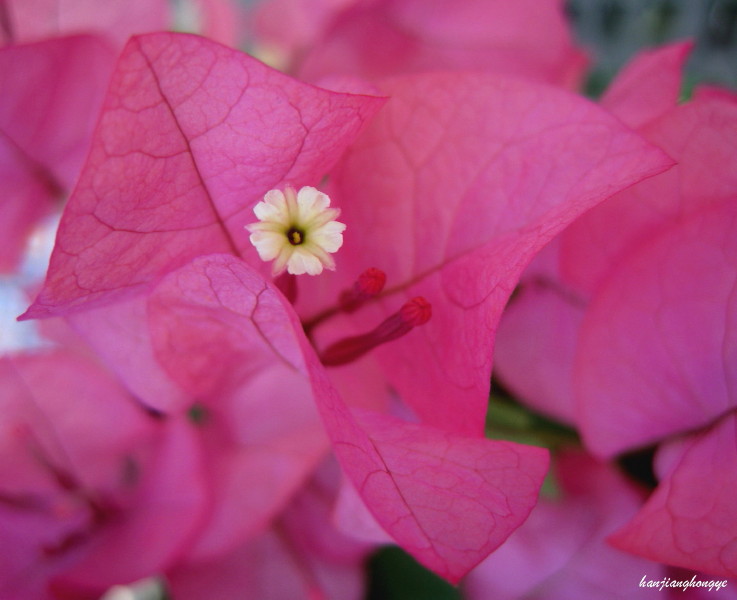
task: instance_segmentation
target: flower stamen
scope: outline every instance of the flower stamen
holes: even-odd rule
[[[383,291],[386,283],[386,274],[379,269],[372,267],[362,273],[354,284],[352,288],[343,292],[339,299],[341,310],[348,313],[354,312],[356,310],[368,300],[376,296]]]
[[[386,274],[378,268],[370,267],[359,275],[351,288],[345,290],[341,293],[337,304],[324,310],[303,323],[304,331],[309,337],[313,329],[319,324],[341,312],[348,313],[354,312],[368,301],[377,297],[383,291],[386,281]]]
[[[303,240],[303,234],[297,228],[291,228],[287,233],[287,237],[291,245],[295,246],[301,244]]]
[[[356,360],[375,347],[403,336],[410,332],[414,327],[424,324],[430,319],[432,312],[430,303],[423,297],[418,296],[405,303],[398,312],[388,317],[373,330],[365,334],[349,337],[332,344],[319,357],[324,366],[339,366]]]

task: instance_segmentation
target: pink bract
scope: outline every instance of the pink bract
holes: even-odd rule
[[[208,489],[210,513],[201,523],[202,531],[187,549],[186,560],[198,562],[215,560],[266,529],[326,453],[329,446],[313,402],[309,381],[277,361],[248,322],[223,309],[221,301],[238,310],[247,310],[247,304],[228,303],[227,285],[208,300],[201,283],[210,281],[195,271],[175,272],[162,279],[150,295],[71,315],[68,319],[75,330],[109,362],[132,392],[144,403],[168,418],[187,418],[209,466],[204,478]]]
[[[737,577],[737,513],[734,500],[737,489],[737,420],[733,412],[703,432],[669,442],[659,449],[658,468],[661,484],[635,518],[612,537],[613,543],[625,550],[667,563],[700,570],[723,577]]]
[[[632,128],[639,128],[670,111],[680,98],[682,83],[682,69],[693,47],[692,42],[680,42],[663,47],[641,52],[627,65],[621,71],[602,96],[600,101],[602,105],[616,114]]]
[[[367,307],[353,318],[355,328],[364,331],[396,311],[403,302],[418,295],[427,298],[433,306],[433,318],[418,331],[375,351],[389,381],[422,420],[445,429],[478,436],[482,431],[487,406],[493,337],[498,318],[524,266],[560,229],[590,207],[627,185],[667,168],[669,160],[589,102],[550,88],[491,76],[449,73],[411,76],[384,81],[380,88],[392,98],[331,174],[330,191],[349,231],[338,258],[338,272],[304,284],[309,291],[298,304],[299,313],[309,316],[351,284],[354,277],[368,267],[378,267],[387,273],[387,288],[380,302]],[[319,343],[328,336],[316,330]]]
[[[225,254],[199,258],[167,278],[188,282],[188,288],[169,308],[162,304],[153,326],[154,333],[166,326],[164,320],[186,308],[192,337],[202,340],[218,331],[196,333],[209,322],[223,320],[235,331],[253,329],[259,333],[249,335],[252,356],[272,354],[272,364],[283,366],[312,385],[309,393],[292,384],[292,391],[306,400],[313,397],[343,468],[379,522],[401,544],[425,564],[454,582],[498,545],[524,520],[532,506],[547,465],[547,453],[541,449],[476,438],[462,438],[427,426],[403,423],[374,413],[352,414],[332,387],[325,372],[303,334],[296,315],[275,288],[263,280],[258,273],[237,258]],[[168,335],[169,344],[159,352],[165,362],[178,355],[183,373],[209,355],[206,347],[184,353],[185,345]],[[240,336],[230,338],[218,336],[224,356],[242,357]],[[455,516],[452,527],[445,516],[449,511]]]
[[[196,544],[188,553],[189,560],[204,560],[219,556],[265,530],[314,470],[329,448],[312,395],[309,376],[292,365],[299,360],[288,321],[278,317],[282,302],[266,290],[265,281],[240,268],[245,265],[233,256],[230,260],[199,260],[163,278],[148,299],[147,312],[156,364],[160,365],[188,396],[190,405],[183,410],[201,414],[198,427],[202,444],[211,465],[208,475],[213,512]]]
[[[728,103],[716,101],[696,101],[676,107],[677,87],[672,81],[680,79],[680,69],[690,44],[677,44],[640,57],[612,86],[612,93],[605,95],[605,101],[624,121],[643,121],[646,110],[655,111],[641,129],[643,134],[670,154],[680,164],[667,172],[632,186],[579,218],[554,242],[555,247],[545,251],[551,257],[542,268],[530,273],[529,284],[519,291],[520,304],[512,302],[505,313],[505,320],[500,329],[498,367],[501,380],[537,408],[570,422],[574,419],[574,404],[570,386],[573,379],[573,364],[578,327],[588,304],[613,265],[622,261],[631,247],[646,240],[666,222],[701,206],[726,199],[735,188],[730,169],[723,168],[730,159],[735,123],[735,111]],[[533,389],[525,373],[535,370],[537,383]],[[530,330],[529,322],[547,323],[546,329]],[[637,98],[651,99],[645,109]],[[555,353],[546,353],[546,348],[559,348]],[[661,112],[670,103],[672,109]]]
[[[498,331],[497,376],[516,395],[535,409],[568,423],[575,423],[573,368],[580,323],[598,281],[632,239],[648,231],[648,227],[674,210],[673,199],[677,168],[644,181],[618,194],[577,219],[537,257],[522,278],[523,284],[506,310]],[[601,99],[602,104],[630,126],[643,128],[643,133],[657,143],[666,135],[658,132],[668,129],[668,116],[674,109],[679,96],[682,69],[692,44],[685,42],[642,53],[623,69]],[[684,127],[684,133],[690,137],[690,129]],[[663,149],[671,151],[671,145],[666,144]],[[680,119],[673,117],[677,128]],[[710,123],[707,116],[702,123]]]
[[[506,544],[469,574],[462,587],[468,600],[582,600],[592,598],[651,598],[653,590],[637,586],[644,573],[651,579],[661,579],[667,574],[664,567],[617,550],[607,543],[606,538],[633,515],[642,502],[642,493],[612,467],[598,462],[581,452],[565,451],[557,456],[554,469],[559,489],[556,498],[542,498],[526,523],[512,535]]]
[[[184,419],[172,419],[165,423],[156,454],[140,484],[136,501],[128,509],[128,513],[115,519],[92,540],[88,550],[80,561],[54,578],[52,585],[56,594],[74,598],[98,598],[101,593],[113,584],[132,582],[163,571],[178,562],[199,531],[204,517],[209,512],[208,491],[204,477],[206,467],[195,435]],[[140,544],[143,538],[147,544]]]
[[[71,189],[83,162],[114,58],[112,50],[102,38],[90,36],[75,36],[0,48],[0,76],[5,90],[0,98],[0,175],[3,181],[4,196],[0,205],[0,270],[10,270],[15,266],[23,250],[27,236],[38,221],[54,209]]]
[[[189,562],[167,573],[167,585],[177,599],[198,600],[205,598],[216,600],[228,600],[239,597],[245,589],[255,598],[268,598],[272,600],[291,600],[297,598],[313,598],[343,600],[359,600],[364,594],[364,560],[371,547],[335,530],[331,522],[331,508],[338,468],[332,462],[329,469],[321,467],[315,477],[300,490],[269,530],[251,539],[228,555],[209,562]]]
[[[594,293],[608,273],[630,249],[643,242],[661,227],[696,210],[734,198],[737,188],[737,177],[734,173],[734,139],[737,134],[737,104],[718,98],[705,98],[677,106],[641,129],[642,134],[669,154],[679,164],[668,172],[634,186],[582,217],[561,238],[560,268],[564,281],[582,294],[589,295]],[[618,235],[611,235],[614,228]]]
[[[64,321],[77,333],[106,365],[117,375],[132,394],[148,407],[167,414],[180,412],[189,408],[193,398],[160,366],[156,359],[148,325],[147,306],[145,297],[135,297],[104,307],[69,315]]]
[[[731,94],[699,93],[691,102],[675,107],[677,72],[689,47],[681,43],[646,55],[624,74],[604,101],[679,162],[673,169],[618,194],[580,218],[561,235],[550,255],[556,258],[531,274],[517,304],[511,304],[506,323],[500,328],[500,352],[513,351],[497,364],[507,366],[500,377],[516,390],[514,379],[536,364],[556,365],[557,369],[537,369],[543,381],[527,391],[538,396],[530,402],[578,425],[587,448],[602,458],[665,441],[672,448],[682,445],[684,458],[659,471],[664,480],[638,517],[616,538],[621,547],[659,561],[725,576],[734,575],[730,504],[723,499],[736,494],[729,466],[733,452],[728,451],[717,461],[703,459],[720,485],[697,482],[708,470],[696,472],[692,458],[725,443],[723,422],[731,423],[737,403],[735,393],[737,346],[733,323],[737,310],[734,294],[737,270],[734,230],[737,223],[737,181],[734,176],[734,142],[737,131],[737,107]],[[703,515],[685,489],[690,484],[698,487]],[[552,325],[532,330],[527,318],[562,326],[563,335]],[[548,384],[569,395],[567,400],[542,391]],[[546,355],[562,339],[565,350]],[[672,441],[687,433],[686,442]]]
[[[579,417],[585,443],[599,454],[610,456],[626,449],[655,442],[668,436],[708,426],[720,416],[737,407],[737,336],[732,323],[737,314],[737,247],[733,233],[737,224],[737,203],[729,201],[690,216],[631,251],[627,261],[612,272],[589,307],[580,331],[578,354],[574,374],[579,403]]]
[[[127,297],[147,283],[202,253],[221,251],[237,254],[250,247],[244,225],[253,220],[252,207],[267,190],[292,180],[309,181],[328,169],[383,100],[328,92],[300,84],[241,53],[194,36],[161,33],[132,39],[118,63],[86,166],[62,220],[45,288],[27,316],[44,316],[103,298],[108,301]]]

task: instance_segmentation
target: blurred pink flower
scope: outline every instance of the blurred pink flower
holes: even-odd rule
[[[267,530],[251,537],[231,552],[207,561],[185,561],[166,573],[167,586],[173,596],[179,600],[230,600],[243,597],[246,592],[249,598],[277,600],[309,599],[361,600],[365,593],[365,573],[364,562],[367,553],[374,546],[354,540],[347,535],[339,533],[332,524],[332,507],[339,475],[338,466],[331,461],[322,465],[315,474],[291,500],[289,504]]]
[[[239,5],[232,0],[185,0],[175,3],[163,0],[52,0],[1,0],[0,5],[0,45],[24,43],[82,33],[101,35],[119,51],[131,35],[184,27],[226,44],[236,45],[239,33],[238,28],[242,18]]]
[[[587,62],[585,55],[574,43],[559,0],[523,0],[512,3],[501,0],[465,0],[459,3],[451,0],[276,0],[260,3],[252,17],[255,38],[267,56],[272,56],[290,71],[312,81],[337,75],[355,76],[374,80],[397,74],[443,70],[469,70],[494,72],[529,78],[576,89],[581,82]]]
[[[171,18],[169,3],[165,0],[108,0],[102,3],[95,0],[1,0],[0,5],[0,44],[11,44],[34,41],[80,33],[101,34],[117,47],[121,47],[132,34],[158,30],[167,28]]]
[[[615,82],[601,102],[679,162],[675,168],[618,194],[577,220],[546,250],[547,256],[528,272],[525,284],[507,312],[499,333],[497,372],[504,383],[534,407],[580,427],[586,446],[599,457],[610,457],[625,451],[670,439],[660,450],[657,462],[661,485],[636,520],[615,538],[619,546],[658,561],[728,577],[737,574],[737,515],[732,499],[737,491],[734,420],[737,343],[732,325],[737,309],[734,288],[737,271],[733,234],[737,216],[734,142],[737,137],[737,105],[727,92],[698,94],[691,102],[675,105],[680,87],[680,69],[691,45],[678,44],[641,55]],[[701,463],[696,456],[720,456]],[[684,492],[698,489],[697,497]]]
[[[298,394],[298,379],[274,364],[231,392],[223,385],[215,403],[205,393],[184,412],[164,415],[148,411],[91,360],[78,340],[73,349],[3,359],[0,383],[4,421],[0,434],[2,448],[0,465],[9,483],[0,490],[0,549],[5,557],[14,545],[13,561],[5,561],[0,572],[0,598],[98,598],[108,587],[171,573],[175,581],[183,577],[189,585],[209,585],[222,567],[276,543],[275,555],[268,553],[247,572],[264,586],[274,586],[267,574],[286,569],[280,576],[285,591],[294,589],[283,578],[292,577],[297,585],[312,585],[310,573],[327,569],[320,586],[359,590],[362,579],[359,569],[369,545],[343,541],[339,555],[324,552],[297,560],[292,544],[305,543],[306,528],[318,528],[329,536],[329,520],[323,517],[334,474],[313,491],[299,491],[306,518],[301,527],[296,521],[293,497],[326,453],[327,442],[308,394]],[[319,492],[324,508],[309,508],[319,500],[309,500]],[[284,530],[266,534],[276,519]],[[221,581],[220,586],[237,585],[243,578]],[[284,412],[275,415],[274,402]],[[349,597],[336,591],[335,598]]]
[[[694,434],[681,436],[666,442],[659,448],[656,457],[656,471],[661,483],[639,513],[610,539],[615,546],[653,560],[731,578],[729,585],[734,588],[737,584],[737,566],[734,494],[737,489],[737,452],[736,416],[732,414],[720,419],[712,426]]]
[[[641,505],[644,494],[628,481],[611,466],[599,462],[579,451],[564,451],[556,458],[554,469],[557,487],[554,497],[542,498],[528,520],[511,536],[507,543],[469,574],[462,586],[468,600],[492,598],[499,600],[573,600],[593,598],[609,599],[651,597],[652,590],[638,586],[643,574],[658,581],[667,574],[663,566],[614,549],[606,541],[607,536],[631,518]]]
[[[97,598],[113,583],[132,581],[166,569],[177,558],[198,526],[207,505],[198,445],[182,419],[157,420],[143,410],[115,380],[91,360],[71,351],[56,350],[43,353],[5,357],[0,362],[0,467],[3,483],[0,489],[0,544],[3,560],[0,564],[0,596],[3,600],[61,598]]]
[[[0,201],[0,271],[10,271],[15,267],[22,254],[28,236],[35,224],[61,203],[73,186],[86,154],[88,145],[114,59],[114,52],[102,37],[80,35],[0,48],[0,78],[3,82],[3,93],[0,97],[0,176],[3,181],[3,197]]]

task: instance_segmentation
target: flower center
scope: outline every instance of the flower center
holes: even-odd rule
[[[291,227],[287,233],[287,238],[289,242],[292,246],[296,246],[302,244],[304,240],[304,232],[303,232],[295,227]]]

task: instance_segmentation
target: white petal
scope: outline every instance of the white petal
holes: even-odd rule
[[[334,221],[325,225],[315,232],[310,235],[310,240],[327,252],[334,253],[343,245],[343,237],[342,233],[346,227],[344,224]]]
[[[299,220],[301,224],[307,225],[317,217],[320,217],[330,204],[330,200],[328,196],[313,187],[306,186],[301,188],[297,196],[299,208]]]
[[[313,229],[318,228],[338,218],[340,214],[340,209],[334,208],[325,208],[322,212],[316,213],[307,221],[303,222],[303,227],[306,229]]]
[[[284,223],[288,222],[288,214],[286,204],[286,199],[283,193],[279,190],[270,190],[264,197],[264,201],[257,203],[254,207],[253,212],[260,221],[274,221]]]
[[[302,247],[304,251],[309,253],[317,258],[326,269],[335,270],[335,263],[331,255],[318,245],[314,243],[309,243]]]
[[[291,225],[295,224],[298,220],[299,216],[299,208],[297,200],[297,193],[294,188],[287,186],[284,191],[285,207],[287,218],[287,222]]]
[[[251,233],[258,232],[269,232],[278,233],[284,237],[286,228],[283,224],[277,223],[270,221],[264,222],[258,222],[249,224],[244,227]]]
[[[288,264],[288,272],[297,275],[306,273],[312,275],[317,275],[322,272],[323,266],[320,260],[313,254],[301,247],[294,247],[296,248],[291,257]]]
[[[251,234],[249,240],[256,249],[261,259],[265,261],[270,261],[277,257],[282,250],[284,246],[289,246],[283,234],[271,232],[262,232],[258,231]]]
[[[294,253],[294,247],[286,243],[281,249],[277,257],[276,258],[272,268],[272,274],[276,276],[282,273],[287,267]]]

